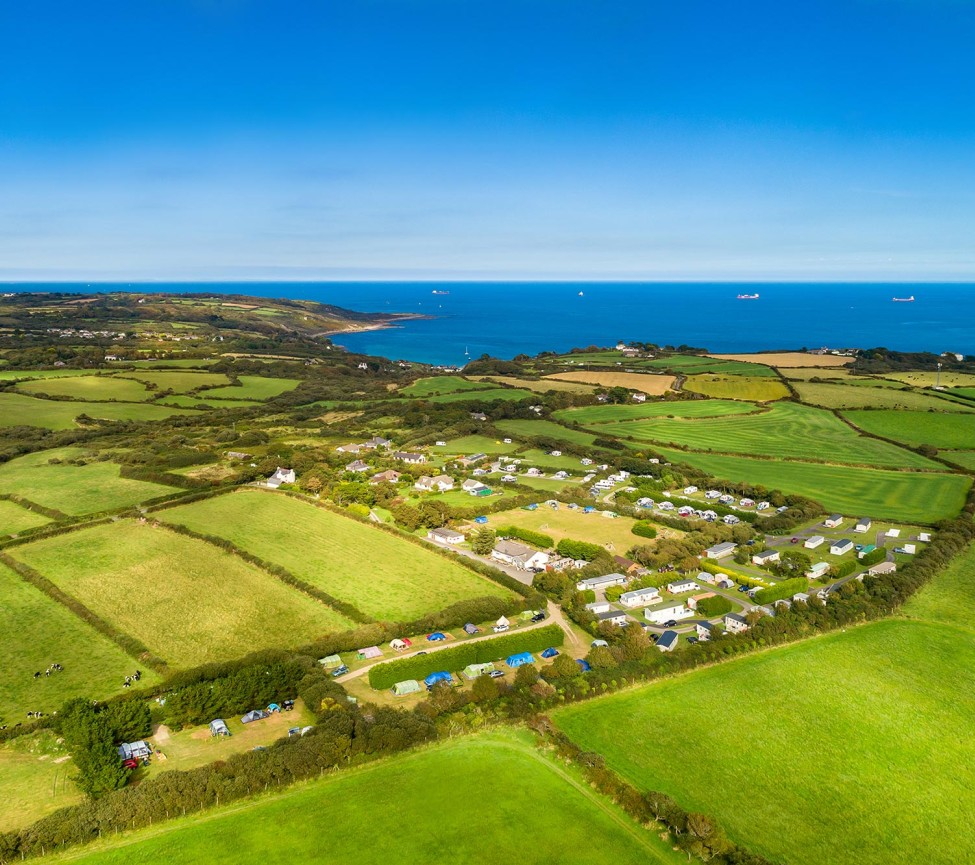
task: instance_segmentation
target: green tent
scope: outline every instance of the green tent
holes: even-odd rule
[[[319,659],[319,664],[326,668],[332,668],[341,666],[343,662],[338,654],[333,654]]]
[[[482,675],[489,673],[495,669],[494,664],[492,663],[482,663],[480,664],[469,664],[463,671],[463,675],[467,678],[472,680]]]
[[[395,696],[403,696],[420,692],[422,688],[419,682],[411,679],[398,682],[392,687],[392,691]]]

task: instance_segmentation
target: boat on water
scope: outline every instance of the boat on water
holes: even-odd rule
[[[449,295],[450,293],[449,291],[445,290],[433,290],[432,293],[434,295]]]
[[[760,295],[757,293],[753,294],[738,294],[736,299],[743,299],[748,300],[755,299],[759,299]]]
[[[584,296],[584,294],[581,290],[579,293],[578,291],[578,296],[580,297]]]
[[[915,302],[915,298],[912,294],[910,297],[904,298],[900,298],[896,297],[892,298],[892,302]]]

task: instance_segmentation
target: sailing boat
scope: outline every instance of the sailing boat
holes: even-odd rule
[[[910,297],[904,298],[900,298],[896,297],[892,298],[892,302],[913,302],[916,300],[912,294]]]

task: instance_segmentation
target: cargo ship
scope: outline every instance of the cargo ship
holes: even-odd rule
[[[913,302],[916,300],[912,294],[910,297],[904,298],[900,298],[896,297],[892,298],[892,302]]]
[[[738,294],[736,299],[744,299],[748,300],[755,299],[759,299],[760,295],[757,293],[753,294]]]

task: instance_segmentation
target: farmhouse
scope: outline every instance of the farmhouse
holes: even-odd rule
[[[450,476],[446,475],[439,475],[434,477],[422,476],[415,481],[414,488],[423,491],[430,491],[437,490],[441,492],[447,491],[453,488],[454,482]]]
[[[869,531],[872,525],[872,521],[868,518],[864,517],[857,520],[857,522],[853,530],[859,533],[865,533]]]
[[[811,568],[806,572],[806,576],[811,579],[819,579],[827,574],[831,566],[826,562],[818,562],[813,564]]]
[[[824,528],[835,528],[840,526],[844,520],[841,514],[833,514],[823,521]]]
[[[336,448],[337,452],[357,454],[363,449],[361,445],[353,443],[343,445]]]
[[[296,473],[291,469],[278,467],[272,476],[266,482],[266,486],[273,489],[277,488],[283,484],[293,484],[296,479]]]
[[[611,609],[606,611],[595,614],[599,624],[608,623],[618,626],[624,626],[627,620],[626,613],[621,611]]]
[[[626,607],[645,606],[660,602],[660,594],[658,589],[654,588],[645,588],[622,593],[619,598],[619,603]]]
[[[426,462],[426,456],[419,453],[405,452],[397,451],[392,454],[393,458],[408,464],[421,464]]]
[[[389,440],[378,436],[376,436],[362,443],[361,447],[368,449],[388,448],[393,443]]]
[[[804,547],[807,549],[814,549],[819,547],[825,542],[825,538],[820,535],[813,535],[804,542]]]
[[[760,565],[766,565],[780,561],[780,553],[778,550],[770,549],[754,554],[752,557],[753,564]]]
[[[726,629],[729,633],[736,634],[741,633],[748,630],[748,625],[745,617],[735,613],[728,613],[723,618],[723,623]]]
[[[549,559],[549,555],[513,541],[503,540],[497,543],[491,554],[492,558],[503,563],[512,565],[517,568],[526,570],[538,567],[544,567]]]
[[[369,481],[370,486],[385,482],[392,483],[397,483],[401,477],[400,473],[393,470],[386,470],[372,476]]]
[[[677,645],[679,637],[677,632],[672,630],[666,630],[657,638],[656,647],[662,652],[666,652],[673,651]]]
[[[887,561],[876,564],[869,568],[867,573],[872,576],[892,573],[896,572],[896,563]]]
[[[448,545],[458,544],[464,541],[464,535],[453,529],[444,527],[442,528],[435,528],[428,531],[427,538],[439,544]]]
[[[697,611],[699,602],[716,596],[714,592],[705,592],[691,597],[687,600],[687,606],[691,609]]]
[[[830,547],[830,553],[833,555],[841,555],[853,550],[854,546],[852,541],[844,538],[833,542]]]
[[[736,544],[730,541],[726,541],[715,545],[705,550],[705,557],[709,559],[720,559],[732,555],[736,548]]]
[[[640,403],[646,403],[647,395],[643,393],[634,393],[632,396],[633,401]]]
[[[617,573],[611,573],[609,574],[590,578],[579,581],[576,585],[577,591],[596,590],[604,589],[611,586],[622,585],[626,584],[627,578],[623,574]]]
[[[356,460],[345,465],[345,470],[349,472],[364,472],[369,469],[369,465],[361,460]]]
[[[679,620],[691,617],[694,613],[682,604],[670,604],[655,609],[647,608],[644,612],[645,618],[649,621],[656,624],[663,624],[672,620]]]
[[[672,594],[678,594],[693,591],[699,591],[701,586],[693,580],[689,579],[683,579],[667,584],[667,591]]]

